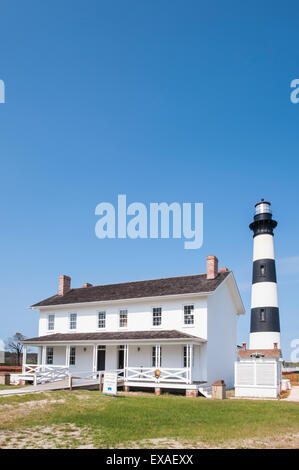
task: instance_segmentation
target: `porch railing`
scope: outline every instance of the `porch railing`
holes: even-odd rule
[[[118,369],[110,370],[108,371],[117,373],[118,378],[118,382],[129,381],[164,383],[170,382],[191,384],[191,372],[190,368],[159,368],[160,375],[155,375],[156,367],[126,367],[123,369]],[[101,374],[105,374],[105,371],[81,370],[70,371],[69,366],[55,365],[24,365],[22,377],[28,380],[32,380],[35,385],[50,382],[61,380],[72,377],[75,379],[89,379],[98,380]]]
[[[157,368],[153,367],[125,367],[125,380],[131,381],[149,382],[153,382],[157,383],[164,382],[168,382],[191,383],[191,377],[189,368],[159,368],[160,376],[154,374]]]
[[[23,378],[27,378],[28,380],[32,379],[34,384],[34,385],[61,380],[69,377],[69,369],[67,366],[51,365],[24,365],[22,374],[21,374]]]
[[[99,379],[99,376],[105,374],[105,372],[112,372],[117,373],[118,379],[118,381],[123,381],[124,377],[124,369],[116,369],[112,370],[108,369],[110,370],[95,371],[91,370],[85,370],[79,371],[81,370],[70,371],[69,373],[70,377],[72,377],[75,379]]]

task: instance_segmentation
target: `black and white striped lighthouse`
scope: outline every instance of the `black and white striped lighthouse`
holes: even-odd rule
[[[274,250],[274,237],[273,230],[277,226],[277,222],[272,219],[272,215],[270,207],[270,202],[266,202],[262,199],[255,207],[254,221],[249,226],[253,233],[253,270],[252,285],[251,308],[250,347],[250,349],[272,349],[276,347],[280,349],[280,328],[276,274]]]

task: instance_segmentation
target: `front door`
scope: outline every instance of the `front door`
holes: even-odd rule
[[[124,350],[122,349],[120,349],[118,353],[119,353],[118,360],[118,369],[124,369]]]
[[[105,357],[106,353],[105,349],[99,349],[97,355],[97,370],[100,371],[104,371],[105,369]]]

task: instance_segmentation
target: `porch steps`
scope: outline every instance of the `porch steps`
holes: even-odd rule
[[[198,387],[198,391],[204,396],[207,398],[212,398],[212,386],[207,385],[203,385]]]

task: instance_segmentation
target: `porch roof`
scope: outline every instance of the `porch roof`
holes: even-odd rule
[[[26,339],[21,342],[25,344],[54,343],[83,342],[81,343],[93,342],[91,343],[97,342],[101,343],[110,342],[117,343],[126,342],[149,342],[155,340],[169,341],[170,340],[174,341],[181,340],[192,342],[203,343],[207,341],[205,339],[195,336],[176,330],[162,330],[158,331],[151,330],[147,331],[128,331],[106,332],[75,333],[57,333]]]

